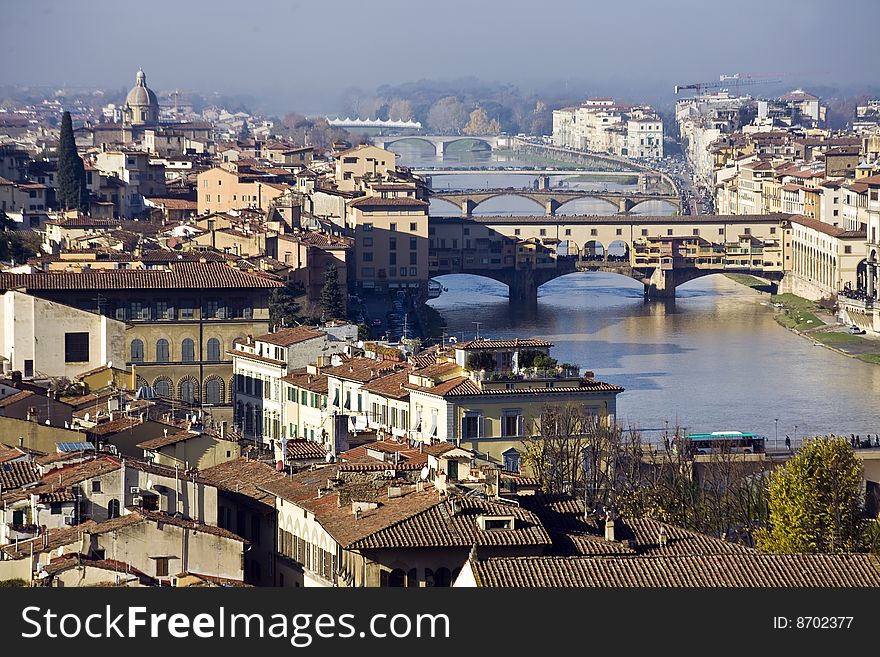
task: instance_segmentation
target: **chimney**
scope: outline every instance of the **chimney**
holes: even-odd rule
[[[658,541],[659,546],[666,546],[668,542],[665,526],[661,525],[659,532]]]
[[[605,537],[606,541],[612,542],[616,542],[615,533],[615,521],[610,516],[605,523]]]

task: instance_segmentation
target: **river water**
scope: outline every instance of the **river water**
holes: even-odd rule
[[[492,280],[463,275],[438,277],[447,291],[429,303],[446,319],[448,335],[470,340],[478,332],[491,338],[542,337],[554,342],[553,356],[595,372],[597,378],[627,388],[618,398],[618,420],[646,430],[648,439],[659,435],[649,430],[678,425],[692,432],[727,430],[751,431],[764,434],[781,445],[788,434],[794,441],[804,436],[832,433],[880,434],[880,367],[843,356],[777,325],[768,297],[718,275],[703,277],[679,287],[674,300],[645,303],[642,284],[617,274],[593,272],[570,274],[540,287],[537,310],[528,315],[508,303],[506,286]],[[440,161],[422,152],[407,151],[401,144],[402,162],[408,166],[506,166],[528,164],[470,152]],[[503,175],[466,177],[475,188],[521,186]],[[516,205],[520,200],[505,196],[502,214],[533,213]]]

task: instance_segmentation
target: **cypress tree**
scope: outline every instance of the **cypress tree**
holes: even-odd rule
[[[331,265],[326,269],[324,284],[322,288],[320,300],[322,310],[325,320],[340,319],[344,318],[342,295],[338,283],[338,273],[335,265]]]
[[[70,113],[65,111],[62,118],[58,156],[58,181],[57,196],[60,207],[64,209],[72,209],[77,208],[88,212],[88,191],[86,185],[86,175],[83,161],[77,152]]]

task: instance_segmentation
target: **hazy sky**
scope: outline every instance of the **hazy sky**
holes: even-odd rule
[[[876,40],[880,11],[879,0],[724,0],[602,0],[481,0],[209,0],[0,0],[0,84],[76,85],[130,88],[139,65],[146,69],[148,84],[156,90],[189,89],[253,95],[274,111],[333,111],[344,88],[355,86],[372,91],[377,85],[429,78],[450,79],[470,75],[486,80],[535,86],[553,81],[591,92],[668,88],[671,97],[673,84],[717,80],[719,73],[780,73],[793,82],[812,81],[830,86],[877,85]]]

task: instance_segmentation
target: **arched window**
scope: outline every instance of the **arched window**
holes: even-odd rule
[[[244,429],[245,433],[249,435],[253,435],[254,431],[254,424],[255,416],[253,410],[253,406],[250,404],[246,404],[244,411]]]
[[[398,568],[391,571],[388,577],[388,587],[406,587],[406,574],[404,570]]]
[[[179,385],[179,398],[183,401],[191,404],[195,402],[197,389],[195,381],[189,377],[181,381]]]
[[[205,393],[204,397],[205,403],[217,405],[223,403],[223,383],[222,379],[216,378],[210,378],[205,384]]]
[[[171,384],[171,380],[165,377],[160,377],[155,380],[153,386],[154,391],[157,396],[165,398],[172,398]]]
[[[144,358],[144,344],[142,340],[138,339],[131,340],[131,362],[143,362]]]
[[[156,346],[156,362],[168,362],[170,358],[169,351],[169,341],[163,338],[158,340]]]
[[[439,587],[447,587],[451,586],[452,579],[450,569],[442,567],[435,571],[434,576],[434,586]]]
[[[195,358],[194,343],[192,339],[187,338],[182,341],[182,353],[181,360],[184,362],[194,362]]]
[[[111,499],[108,505],[108,519],[112,519],[120,516],[120,504],[119,500],[115,499]]]
[[[220,353],[220,341],[216,338],[210,338],[207,342],[207,360],[212,362],[216,362],[221,360]]]

